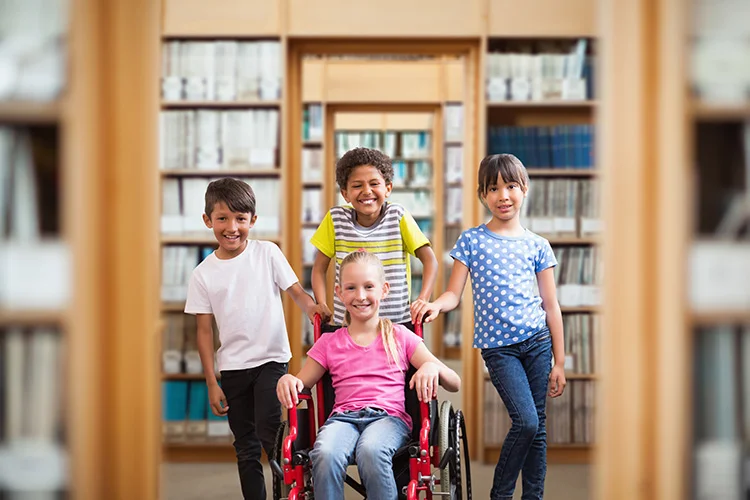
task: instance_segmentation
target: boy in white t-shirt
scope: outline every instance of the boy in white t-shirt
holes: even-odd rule
[[[254,193],[247,183],[229,177],[209,183],[206,193],[204,223],[214,232],[219,248],[196,267],[189,282],[185,313],[197,315],[197,343],[207,385],[211,410],[218,416],[226,415],[233,434],[242,492],[245,499],[265,499],[266,495],[261,459],[261,445],[271,456],[276,431],[280,423],[281,409],[275,390],[279,378],[286,374],[291,354],[281,300],[281,290],[286,291],[311,320],[316,313],[326,316],[326,307],[317,304],[303,289],[281,250],[272,242],[248,240],[248,234],[257,219]],[[220,388],[215,375],[212,317],[218,325],[220,344],[217,360],[222,382]]]

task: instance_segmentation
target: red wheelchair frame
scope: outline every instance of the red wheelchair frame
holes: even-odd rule
[[[456,449],[448,448],[441,458],[441,450],[437,443],[430,444],[432,426],[430,405],[423,401],[419,403],[421,424],[416,445],[412,440],[409,447],[409,481],[405,489],[406,500],[417,500],[421,492],[425,492],[425,499],[432,499],[436,484],[440,484],[441,480],[433,475],[432,468],[445,469],[452,459],[451,475],[458,474],[458,492],[447,493],[451,499],[461,499],[460,468],[460,448],[459,439],[463,439],[466,462],[465,466],[467,479],[467,499],[471,500],[471,483],[469,459],[463,415],[459,410],[455,413],[449,408],[450,414],[454,425]],[[295,464],[293,460],[293,446],[299,435],[297,409],[288,412],[289,435],[284,437],[280,456],[282,464],[278,464],[275,459],[279,452],[275,453],[271,464],[278,479],[283,478],[284,485],[291,485],[287,500],[307,500],[314,497],[309,495],[312,491],[305,482],[305,476],[309,471],[310,463]],[[326,421],[323,384],[319,382],[316,386],[318,399],[317,426],[315,420],[315,403],[310,394],[303,393],[299,394],[299,402],[306,401],[309,414],[309,445],[311,449],[315,442],[316,432]],[[321,317],[316,315],[314,321],[314,341],[318,341],[321,335]],[[415,333],[423,339],[422,324],[415,325]],[[459,428],[464,433],[460,438]],[[355,488],[364,494],[362,488]]]

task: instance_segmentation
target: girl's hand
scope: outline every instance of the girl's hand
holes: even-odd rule
[[[549,396],[553,398],[558,397],[562,395],[567,382],[565,376],[563,367],[559,365],[555,365],[552,369],[549,378]]]
[[[216,416],[225,416],[227,413],[229,408],[226,399],[226,397],[221,388],[218,384],[208,384],[208,394],[211,411]]]
[[[428,323],[434,320],[438,316],[440,309],[438,306],[431,302],[424,301],[423,299],[418,299],[412,303],[410,307],[411,311],[412,323],[417,324],[421,322]]]
[[[278,399],[283,406],[288,409],[294,408],[299,403],[298,393],[304,389],[304,384],[300,379],[290,374],[286,374],[278,380],[276,392]]]
[[[437,393],[439,382],[439,367],[436,363],[428,361],[422,364],[410,381],[409,386],[410,389],[415,388],[420,402],[428,402],[432,399],[437,397]]]

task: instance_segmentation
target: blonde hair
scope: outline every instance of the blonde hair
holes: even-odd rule
[[[370,265],[376,268],[380,279],[382,283],[386,283],[385,272],[381,261],[375,254],[361,250],[350,253],[346,256],[341,263],[339,269],[339,282],[341,285],[344,268],[349,264]],[[390,364],[400,358],[400,351],[395,339],[393,331],[393,325],[390,319],[379,318],[378,329],[380,330],[382,341]],[[352,319],[348,310],[347,310],[344,317],[344,325],[348,325]]]

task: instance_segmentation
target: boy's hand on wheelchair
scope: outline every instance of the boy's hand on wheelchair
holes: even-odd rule
[[[218,384],[208,385],[208,392],[210,407],[213,414],[220,417],[225,416],[228,412],[229,407],[228,406],[225,395]]]
[[[304,389],[304,384],[300,379],[290,374],[286,374],[280,378],[277,384],[277,396],[280,402],[285,408],[290,409],[294,408],[299,403],[298,393]]]
[[[321,316],[321,322],[324,324],[330,321],[332,314],[326,303],[321,304],[315,304],[307,311],[307,315],[311,323],[314,323],[314,316],[317,314]]]
[[[422,299],[417,299],[410,305],[411,313],[412,323],[416,324],[421,322],[428,323],[434,320],[438,315],[440,311],[440,308],[432,302],[428,302]]]
[[[439,382],[439,366],[433,362],[427,361],[420,367],[410,381],[409,387],[416,390],[419,401],[423,402],[427,402],[437,397],[437,393]]]

